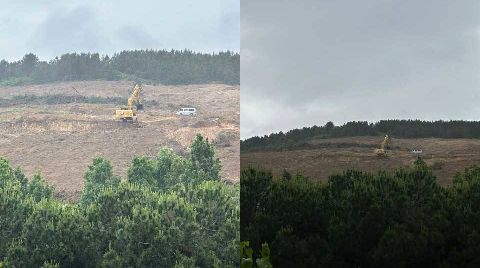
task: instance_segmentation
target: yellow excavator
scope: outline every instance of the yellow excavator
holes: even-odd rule
[[[389,155],[390,148],[391,142],[391,138],[387,135],[386,134],[383,141],[381,144],[379,149],[375,149],[374,152],[377,157],[388,157]]]
[[[136,84],[127,102],[127,107],[124,107],[119,110],[116,110],[115,115],[115,116],[117,120],[121,120],[124,122],[136,122],[137,120],[137,111],[143,111],[143,106],[142,102],[141,97],[142,88],[140,84]],[[133,105],[135,102],[136,109],[133,109]]]

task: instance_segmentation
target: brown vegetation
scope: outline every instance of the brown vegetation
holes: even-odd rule
[[[480,139],[439,139],[435,138],[415,139],[397,139],[393,136],[392,145],[393,149],[388,158],[379,158],[374,156],[373,149],[381,143],[383,137],[350,137],[346,138],[318,139],[310,141],[313,149],[303,149],[279,152],[246,152],[241,154],[241,168],[252,167],[272,170],[276,177],[280,177],[283,169],[293,173],[301,173],[313,179],[326,181],[329,175],[342,172],[344,170],[353,168],[373,172],[380,170],[393,170],[400,167],[411,166],[416,157],[411,151],[415,149],[423,149],[422,157],[428,164],[434,168],[434,173],[441,185],[449,185],[456,172],[463,171],[465,167],[475,164],[480,165]]]
[[[184,154],[197,132],[214,141],[221,132],[235,133],[228,136],[228,146],[217,146],[217,154],[222,163],[222,176],[232,181],[239,181],[239,87],[220,84],[203,85],[173,86],[160,86],[144,85],[145,112],[138,115],[139,124],[128,124],[115,121],[114,114],[117,104],[72,103],[48,105],[44,104],[0,105],[0,156],[8,158],[13,165],[23,167],[28,177],[38,171],[45,176],[47,181],[55,186],[59,195],[63,195],[67,199],[76,197],[83,186],[83,175],[94,156],[100,156],[111,160],[116,174],[126,177],[126,171],[133,156],[138,155],[155,156],[161,147],[169,147],[182,154]],[[72,96],[78,95],[73,87],[83,96],[109,98],[122,97],[126,100],[133,83],[122,81],[113,82],[101,81],[88,81],[12,87],[0,87],[0,98],[6,99],[21,95],[47,95],[62,94]],[[177,116],[174,111],[185,106],[197,108],[197,116]],[[157,104],[153,106],[148,106],[149,101]]]

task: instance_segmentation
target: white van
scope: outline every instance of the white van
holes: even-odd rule
[[[181,108],[180,110],[175,113],[178,115],[195,115],[196,113],[196,108]]]

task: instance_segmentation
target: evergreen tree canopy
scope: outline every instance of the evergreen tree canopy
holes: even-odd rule
[[[195,144],[207,150],[194,152],[197,157],[204,160],[201,170],[190,159],[177,155],[169,149],[162,149],[156,158],[151,159],[144,156],[134,158],[128,172],[128,180],[122,180],[114,174],[110,161],[100,158],[95,158],[85,174],[85,185],[79,202],[66,203],[53,197],[53,189],[47,185],[39,175],[28,181],[20,169],[12,169],[7,160],[0,158],[0,267],[239,267],[238,246],[240,242],[240,206],[239,185],[230,185],[213,177],[205,176],[205,170],[212,171],[208,164],[216,165],[218,160],[210,153],[211,145],[199,135]]]
[[[164,50],[136,50],[119,52],[110,57],[108,55],[102,56],[97,53],[70,53],[61,55],[49,61],[39,61],[38,57],[31,53],[25,55],[22,60],[12,62],[0,61],[0,85],[14,85],[30,83],[45,83],[57,81],[102,80],[123,80],[144,81],[152,83],[169,84],[197,84],[214,82],[238,85],[240,80],[240,57],[238,53],[228,51],[210,54],[206,53],[199,53],[188,50],[179,51],[175,50],[168,51]]]
[[[271,173],[252,169],[247,169],[241,172],[241,241],[250,241],[254,252],[259,252],[266,241],[270,247],[270,259],[274,267],[477,267],[480,263],[480,167],[473,166],[456,175],[452,186],[445,188],[439,186],[431,170],[422,159],[418,159],[413,167],[390,172],[367,173],[362,171],[350,170],[330,177],[328,183],[316,183],[297,175],[289,180],[273,180]]]

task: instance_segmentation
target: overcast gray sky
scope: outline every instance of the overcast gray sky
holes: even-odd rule
[[[108,54],[127,49],[191,49],[196,51],[207,52],[230,50],[239,51],[240,11],[239,0],[188,0],[174,1],[138,0],[134,1],[126,0],[0,0],[0,59],[17,60],[22,58],[25,53],[32,52],[37,54],[43,61],[67,52],[98,52],[102,54]]]
[[[241,134],[242,138],[317,124],[322,125],[329,121],[339,124],[354,120],[377,121],[383,119],[423,119],[428,120],[447,119],[480,120],[480,2],[476,0],[453,1],[449,0],[381,0],[347,1],[305,0],[297,1],[275,0],[241,0]]]

